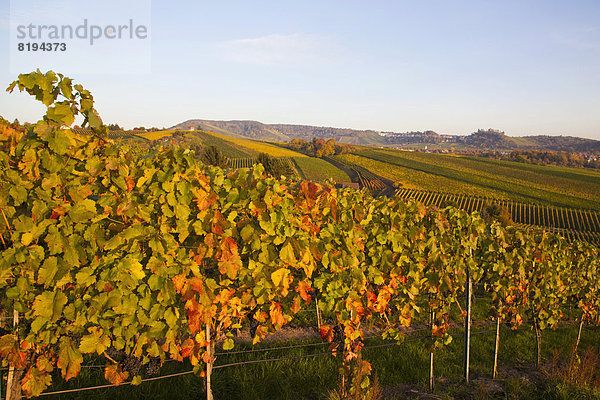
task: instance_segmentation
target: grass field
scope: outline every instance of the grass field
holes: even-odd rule
[[[295,163],[305,179],[320,182],[322,182],[329,178],[333,178],[337,183],[346,182],[351,182],[351,180],[345,172],[337,168],[330,163],[320,158],[308,157],[294,157],[293,159]]]
[[[473,319],[480,322],[474,325],[471,340],[471,376],[473,383],[467,385],[462,382],[462,356],[463,344],[460,311],[456,309],[451,319],[457,326],[452,328],[454,340],[451,344],[435,352],[434,367],[436,379],[436,389],[434,395],[428,395],[429,351],[425,339],[426,333],[416,332],[407,337],[407,341],[399,345],[391,345],[379,338],[367,339],[363,357],[370,362],[385,394],[384,400],[417,398],[466,399],[600,399],[600,390],[588,388],[579,388],[561,383],[550,375],[555,350],[566,356],[577,336],[577,327],[568,327],[553,331],[548,329],[543,332],[543,370],[536,370],[535,338],[530,328],[514,331],[502,326],[499,354],[499,376],[494,382],[490,378],[493,363],[494,337],[493,321],[487,320],[487,325],[483,325],[490,304],[487,298],[477,298],[473,304]],[[255,346],[238,343],[230,353],[217,349],[217,362],[212,378],[215,399],[241,400],[281,399],[286,400],[315,399],[327,399],[327,393],[336,387],[338,361],[330,355],[241,365],[222,368],[217,367],[227,364],[307,355],[326,352],[328,346],[319,339],[307,338],[266,343]],[[153,399],[204,399],[202,379],[190,374],[151,382],[144,382],[138,387],[122,386],[68,394],[43,396],[50,399],[130,399],[134,398]],[[66,383],[55,377],[57,384],[47,391],[52,391],[106,384],[102,368],[83,368],[79,376]],[[597,349],[600,342],[600,328],[585,328],[582,334],[580,347],[582,351],[590,347]],[[167,361],[161,369],[159,376],[192,370],[190,364]],[[310,313],[297,322],[304,326],[315,326],[314,315]],[[85,363],[92,366],[97,360],[89,359]]]
[[[187,137],[199,140],[203,146],[214,146],[218,148],[225,157],[232,158],[246,158],[255,156],[255,152],[241,146],[236,145],[213,134],[205,132],[195,131],[196,132],[191,132],[186,135]]]
[[[365,149],[351,155],[338,156],[349,162],[354,163],[384,177],[400,182],[405,188],[441,191],[449,193],[491,197],[510,200],[567,207],[594,209],[600,208],[600,172],[580,169],[549,166],[540,166],[472,157],[462,157],[414,152],[374,149]]]

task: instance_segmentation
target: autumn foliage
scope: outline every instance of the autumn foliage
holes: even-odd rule
[[[86,353],[105,357],[105,379],[116,385],[130,379],[140,383],[140,378],[107,354],[114,349],[147,364],[152,358],[181,360],[188,358],[199,374],[210,359],[209,347],[220,341],[226,350],[233,346],[233,331],[253,323],[256,327],[255,342],[280,329],[302,309],[318,307],[336,317],[333,325],[321,326],[321,336],[349,363],[356,359],[365,371],[371,368],[359,357],[366,328],[377,326],[387,338],[402,341],[403,331],[415,318],[435,309],[431,344],[447,344],[450,307],[462,293],[468,268],[475,282],[483,278],[495,302],[496,312],[516,325],[533,316],[542,327],[555,325],[561,316],[559,307],[569,301],[579,306],[590,320],[598,320],[597,248],[582,244],[567,244],[559,238],[509,230],[453,208],[435,209],[399,199],[374,199],[364,192],[267,176],[262,166],[228,172],[200,163],[189,150],[173,147],[155,148],[151,154],[137,154],[135,150],[119,147],[106,138],[106,130],[94,109],[90,93],[61,75],[36,73],[21,76],[12,87],[29,92],[48,106],[48,113],[25,133],[0,125],[0,289],[3,310],[17,310],[25,323],[0,339],[0,356],[5,364],[26,370],[21,387],[28,396],[40,395],[51,383],[50,373],[57,367],[65,381],[78,375]],[[80,112],[96,134],[91,136],[76,135],[68,128]],[[212,335],[207,339],[205,332],[207,325]],[[569,271],[576,265],[577,277]]]

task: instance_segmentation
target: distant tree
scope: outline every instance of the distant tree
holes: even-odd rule
[[[497,221],[504,227],[509,226],[514,224],[512,217],[507,208],[496,203],[486,204],[482,210],[481,214],[482,218],[488,222]]]
[[[108,125],[108,129],[111,131],[116,131],[123,130],[119,125],[115,123],[116,124],[110,124]]]
[[[290,143],[291,148],[301,152],[306,153],[315,157],[325,157],[336,154],[340,154],[354,151],[353,147],[347,144],[338,143],[332,138],[327,140],[320,138],[314,138],[309,142],[295,137]]]
[[[258,163],[262,164],[266,172],[272,174],[274,161],[272,157],[266,153],[260,153],[257,158]]]
[[[266,172],[275,177],[288,176],[288,177],[294,175],[294,171],[291,166],[287,162],[283,162],[282,160],[271,157],[269,154],[264,153],[260,153],[257,158],[258,162],[264,166]]]
[[[277,177],[282,176],[290,177],[291,176],[295,174],[294,170],[293,169],[288,162],[284,162],[284,161],[280,159],[276,159],[275,161],[275,165],[273,175]]]
[[[228,160],[220,151],[216,146],[212,145],[205,148],[202,154],[201,159],[205,164],[216,166],[223,168],[226,168],[228,165]]]

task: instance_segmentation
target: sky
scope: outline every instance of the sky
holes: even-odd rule
[[[122,71],[114,67],[128,53],[98,46],[93,54],[78,59],[113,63],[100,73],[75,62],[46,66],[77,80],[93,93],[98,111],[106,123],[118,123],[124,127],[145,126],[169,127],[189,119],[255,120],[267,123],[288,123],[400,132],[431,130],[447,134],[468,134],[479,129],[499,129],[511,136],[540,135],[570,135],[600,140],[600,4],[598,0],[409,1],[353,0],[253,1],[138,1],[140,13],[146,12],[149,20],[149,52],[137,59],[137,69],[124,71],[129,64],[123,61]],[[9,57],[0,58],[0,86],[7,86],[21,71],[11,71],[11,57],[15,57],[14,21],[9,0],[0,0],[0,46]],[[26,94],[0,92],[0,115],[9,120],[37,121],[45,108]],[[95,1],[97,9],[90,13],[90,19],[128,18],[137,3],[125,0],[116,3]],[[57,14],[85,7],[86,0],[49,2]],[[31,7],[31,17],[44,15],[38,7]],[[29,18],[28,12],[21,12],[20,18]]]

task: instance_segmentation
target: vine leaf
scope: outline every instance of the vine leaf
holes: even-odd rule
[[[45,371],[41,371],[36,367],[30,367],[25,375],[21,381],[21,387],[22,389],[28,397],[39,396],[52,382],[52,378],[50,374]]]
[[[124,382],[129,377],[129,371],[122,371],[120,364],[110,364],[105,367],[105,378],[112,384],[117,386]]]
[[[67,298],[65,294],[60,291],[54,292],[44,292],[36,297],[33,306],[34,315],[44,317],[49,319],[53,322],[56,322],[62,314],[62,310],[67,302]]]
[[[57,365],[61,370],[62,376],[66,381],[78,375],[81,369],[81,363],[84,361],[81,353],[78,349],[73,347],[73,344],[70,338],[64,338],[61,342],[59,349]]]
[[[101,354],[109,347],[111,342],[109,337],[103,334],[103,330],[96,327],[92,327],[87,330],[91,333],[90,334],[82,337],[79,349],[84,354],[90,353],[94,353]]]

